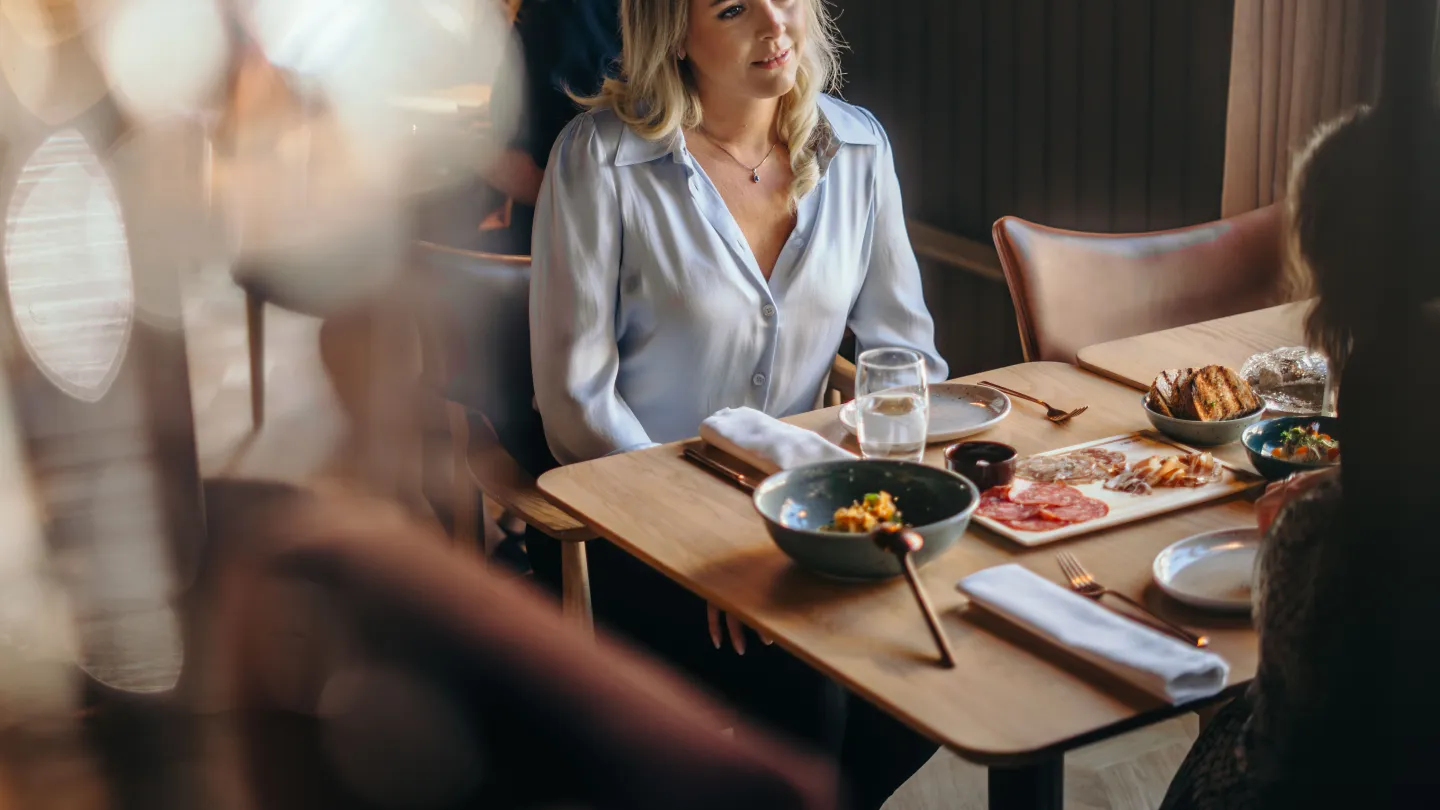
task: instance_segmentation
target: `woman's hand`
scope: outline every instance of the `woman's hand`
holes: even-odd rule
[[[713,604],[707,602],[707,615],[710,637],[717,651],[722,646],[723,634],[721,628],[721,616],[724,615],[724,621],[731,643],[737,654],[744,655],[745,651],[745,625],[732,615],[724,614]],[[769,645],[774,644],[772,640],[757,631],[758,635],[764,644]]]
[[[1329,474],[1334,471],[1326,469],[1294,474],[1282,480],[1271,483],[1264,494],[1256,502],[1256,508],[1258,527],[1262,535],[1268,532],[1269,528],[1285,505],[1309,492]]]

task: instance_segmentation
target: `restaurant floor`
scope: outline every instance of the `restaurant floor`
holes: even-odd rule
[[[346,442],[344,420],[318,362],[317,320],[270,307],[266,312],[267,388],[267,424],[257,433],[251,431],[248,358],[243,296],[223,268],[212,268],[186,280],[184,295],[192,394],[202,472],[207,475],[274,477],[292,481],[310,480],[345,468]],[[1188,715],[1071,753],[1066,759],[1065,806],[1071,810],[1155,808],[1196,734],[1196,717]],[[986,805],[986,770],[943,752],[936,756],[886,804],[886,810],[925,810],[947,808],[982,810]],[[19,317],[50,340],[71,344],[65,355],[85,363],[106,352],[105,345],[82,345],[112,331],[75,328],[34,305]],[[57,280],[67,298],[74,295],[76,286]]]

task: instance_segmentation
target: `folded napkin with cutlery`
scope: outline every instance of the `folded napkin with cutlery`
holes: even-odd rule
[[[1063,647],[1149,693],[1176,705],[1214,695],[1225,687],[1229,666],[1222,658],[1119,615],[1097,603],[1049,581],[1017,564],[1007,564],[980,571],[961,580],[957,587],[974,602]]]
[[[814,462],[853,459],[855,455],[811,431],[788,424],[753,408],[741,407],[720,410],[702,422],[699,435],[708,444],[768,474]]]

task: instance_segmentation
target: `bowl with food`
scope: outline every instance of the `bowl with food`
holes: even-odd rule
[[[1142,405],[1152,425],[1163,434],[1192,446],[1218,446],[1239,440],[1246,429],[1260,421],[1265,411],[1265,402],[1257,396],[1247,381],[1229,367],[1212,365],[1198,368],[1169,369],[1157,376],[1142,400]]]
[[[772,475],[756,488],[753,500],[771,536],[781,550],[806,569],[832,577],[853,580],[886,579],[903,573],[896,555],[876,544],[876,530],[897,526],[913,529],[924,539],[924,547],[911,557],[918,567],[946,551],[966,530],[980,497],[974,483],[950,471],[913,462],[857,459],[825,462],[801,466]]]
[[[1339,464],[1341,456],[1339,425],[1338,418],[1326,416],[1289,416],[1266,420],[1246,429],[1242,439],[1251,463],[1261,475],[1270,480],[1280,480],[1294,473],[1328,468]]]

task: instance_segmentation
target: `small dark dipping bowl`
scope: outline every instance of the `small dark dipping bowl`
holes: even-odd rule
[[[1318,423],[1320,431],[1333,437],[1340,442],[1340,451],[1342,462],[1344,455],[1344,445],[1338,418],[1326,416],[1291,416],[1264,420],[1246,429],[1242,436],[1242,441],[1252,464],[1261,475],[1272,481],[1287,478],[1290,474],[1334,467],[1337,463],[1304,463],[1274,458],[1264,453],[1266,444],[1279,444],[1281,436],[1285,431],[1294,427]]]
[[[898,576],[903,572],[894,554],[878,548],[871,535],[819,530],[831,522],[836,510],[863,499],[866,494],[884,490],[893,496],[904,521],[924,538],[924,548],[912,558],[917,567],[945,552],[965,531],[979,502],[979,493],[972,481],[946,470],[912,462],[858,459],[817,463],[783,471],[767,478],[754,492],[754,503],[776,545],[801,566],[816,573],[849,580],[875,580]]]

